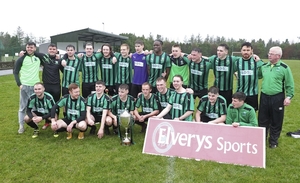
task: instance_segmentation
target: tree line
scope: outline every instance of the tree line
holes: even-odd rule
[[[236,40],[232,38],[229,39],[224,37],[217,37],[206,35],[208,36],[203,37],[199,34],[190,36],[188,39],[186,36],[183,42],[176,42],[163,37],[160,35],[153,36],[151,33],[148,37],[143,36],[137,36],[133,33],[123,33],[119,35],[128,37],[129,38],[122,43],[127,43],[130,47],[131,52],[134,52],[134,42],[138,39],[143,40],[145,45],[145,49],[151,50],[153,43],[155,39],[159,39],[163,41],[163,51],[170,53],[171,51],[172,45],[177,44],[181,46],[182,51],[186,53],[190,53],[193,48],[197,47],[201,48],[203,55],[210,56],[216,54],[216,50],[218,45],[222,43],[226,43],[230,47],[229,54],[233,52],[239,52],[241,45],[247,40],[243,39]],[[37,38],[30,34],[25,34],[21,27],[18,27],[15,34],[11,35],[7,32],[5,33],[0,31],[0,56],[4,56],[6,54],[13,55],[23,49],[26,43],[32,41],[38,44],[49,42],[45,37],[41,37]],[[270,47],[275,46],[280,46],[283,50],[283,59],[300,59],[300,43],[291,42],[287,39],[283,42],[270,38],[268,43],[261,39],[257,40],[251,40],[251,44],[253,45],[254,52],[262,58],[267,58],[267,54]],[[120,51],[117,46],[114,51]]]

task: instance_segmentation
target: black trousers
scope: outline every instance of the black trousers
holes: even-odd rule
[[[275,95],[267,95],[263,93],[261,93],[260,98],[260,102],[258,116],[258,123],[260,127],[265,127],[266,129],[266,138],[268,137],[268,133],[270,134],[269,141],[269,143],[273,145],[277,145],[278,143],[278,139],[279,139],[282,128],[284,113],[284,107],[283,103],[285,98],[285,94],[283,92]]]

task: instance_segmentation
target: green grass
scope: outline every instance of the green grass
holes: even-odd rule
[[[299,61],[285,61],[292,69],[295,82],[295,95],[290,106],[286,108],[283,128],[277,149],[266,149],[266,169],[227,164],[221,164],[216,162],[206,161],[198,161],[191,159],[184,159],[142,154],[144,135],[139,133],[140,127],[135,125],[134,130],[134,140],[136,144],[129,147],[121,146],[118,136],[106,136],[102,139],[97,139],[96,136],[86,136],[84,140],[77,140],[78,131],[75,131],[73,139],[67,141],[65,133],[60,133],[59,138],[54,138],[51,129],[41,130],[40,136],[34,140],[31,137],[33,130],[27,126],[24,134],[17,134],[18,126],[17,117],[19,97],[19,90],[15,83],[12,75],[6,76],[0,76],[0,98],[1,104],[0,127],[1,131],[0,136],[0,168],[1,182],[53,182],[57,183],[64,182],[114,182],[118,183],[122,182],[174,182],[183,183],[206,182],[245,182],[298,182],[300,179],[300,168],[299,164],[300,160],[299,150],[300,146],[300,139],[295,139],[284,135],[289,131],[294,131],[300,128],[298,120],[300,116],[299,109],[300,84]],[[212,85],[212,75],[209,82]]]

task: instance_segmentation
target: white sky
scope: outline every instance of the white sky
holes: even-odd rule
[[[0,32],[7,32],[12,35],[16,33],[17,27],[20,26],[25,34],[31,34],[35,37],[45,37],[50,40],[50,36],[80,29],[90,28],[115,34],[124,33],[133,33],[138,36],[144,35],[148,37],[150,33],[156,38],[156,33],[172,40],[182,42],[185,38],[189,38],[192,34],[196,35],[200,34],[203,39],[208,35],[216,37],[220,37],[251,40],[261,38],[267,41],[271,38],[274,40],[284,41],[289,38],[289,41],[299,42],[300,33],[299,6],[296,0],[275,0],[271,1],[259,0],[249,0],[245,1],[239,0],[172,0],[174,1],[160,0],[141,1],[135,0],[88,0],[82,1],[59,0],[43,1],[33,0],[29,1],[15,0],[2,0],[0,3]]]

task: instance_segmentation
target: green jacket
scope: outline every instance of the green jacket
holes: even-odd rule
[[[239,108],[235,108],[230,104],[227,111],[226,120],[226,124],[231,124],[234,122],[240,123],[240,126],[258,126],[258,122],[257,120],[255,111],[253,107],[245,103]]]

